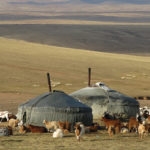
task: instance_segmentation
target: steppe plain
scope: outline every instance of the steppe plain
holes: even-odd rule
[[[142,12],[132,13],[134,12],[112,13],[91,14],[87,13],[75,14],[59,13],[57,14],[41,13],[39,17],[36,13],[31,13],[27,12],[19,15],[7,13],[1,13],[0,16],[0,98],[0,110],[7,110],[16,113],[18,105],[28,100],[46,92],[48,92],[46,73],[50,71],[52,82],[52,88],[56,90],[62,90],[68,94],[74,91],[87,86],[87,68],[92,67],[92,83],[101,81],[110,87],[125,94],[133,97],[138,96],[149,96],[150,92],[150,47],[149,43],[150,37],[150,14],[147,12]],[[144,140],[140,140],[137,134],[134,133],[122,135],[121,134],[109,137],[106,131],[100,131],[95,134],[86,134],[81,142],[77,142],[73,133],[68,134],[62,139],[53,139],[50,134],[31,134],[21,135],[15,132],[14,136],[6,137],[0,137],[0,149],[4,150],[15,149],[21,150],[26,149],[52,149],[76,149],[95,150],[99,149],[106,150],[118,150],[133,149],[140,150],[142,149],[149,150],[150,144],[149,145],[150,136],[147,136]],[[141,105],[149,105],[149,101],[140,101]]]

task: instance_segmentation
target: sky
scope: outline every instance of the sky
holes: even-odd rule
[[[141,11],[149,11],[150,9],[150,0],[0,0],[0,11],[6,11],[10,10],[17,11],[15,10],[24,11],[48,11],[48,10],[55,11],[60,11],[58,12],[65,11],[108,11],[118,11],[122,10],[124,11],[128,10],[130,11],[134,10]]]

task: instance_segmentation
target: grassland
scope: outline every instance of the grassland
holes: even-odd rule
[[[17,109],[18,104],[33,96],[41,94],[48,91],[46,75],[47,71],[51,73],[51,76],[53,89],[60,90],[70,93],[83,87],[87,86],[87,68],[90,67],[92,68],[92,83],[96,82],[101,81],[112,88],[126,94],[130,96],[149,95],[150,86],[149,81],[150,83],[150,57],[116,54],[97,52],[92,51],[78,50],[74,49],[51,46],[32,43],[26,42],[19,40],[8,39],[4,38],[0,38],[0,71],[1,69],[0,78],[0,92],[4,94],[1,98],[1,100],[7,101],[7,94],[11,101],[11,95],[8,94],[13,92],[16,96],[18,101],[13,109]],[[1,103],[1,109],[4,108],[4,104],[9,110],[13,110],[6,104]]]
[[[150,86],[150,72],[149,37],[149,24],[144,23],[142,26],[137,23],[132,23],[126,22],[126,27],[124,22],[119,22],[119,26],[115,26],[117,22],[112,22],[113,26],[108,22],[81,20],[59,20],[61,19],[55,20],[50,19],[46,20],[32,20],[11,20],[0,21],[0,23],[6,25],[0,25],[0,97],[0,110],[7,110],[16,114],[18,105],[33,97],[48,91],[46,73],[51,72],[52,88],[56,90],[62,90],[69,93],[84,87],[87,86],[87,68],[92,67],[92,83],[101,81],[110,87],[123,93],[130,96],[149,96]],[[137,134],[133,133],[124,135],[120,134],[110,138],[106,132],[101,130],[97,133],[91,134],[86,134],[81,142],[77,142],[73,133],[68,134],[62,139],[53,139],[51,134],[33,134],[29,133],[24,135],[14,132],[14,136],[6,137],[0,137],[0,150],[29,150],[46,150],[48,149],[53,150],[74,150],[78,149],[85,150],[121,150],[129,149],[134,150],[149,150],[150,144],[149,145],[150,136],[147,136],[144,140],[140,140]],[[127,49],[126,54],[113,54],[109,52],[116,52],[117,47],[113,47],[113,44],[123,46]],[[102,46],[104,44],[110,46],[104,50],[110,53],[90,51],[86,49],[93,49],[90,45],[94,46],[101,50],[104,47],[99,47],[99,41]],[[141,105],[150,105],[148,101],[142,101]],[[132,53],[145,56],[126,55]],[[92,37],[94,40],[87,41],[86,37],[88,38]],[[119,16],[115,12],[112,16]],[[106,37],[111,44],[109,45],[108,40],[102,38]],[[121,53],[120,47],[117,53]],[[28,25],[25,23],[30,23],[34,25]],[[76,41],[77,46],[73,45]],[[39,25],[35,25],[38,21]],[[135,51],[131,49],[135,47]],[[129,52],[129,47],[132,47]],[[106,13],[102,15],[108,15]],[[61,24],[61,26],[55,24]],[[128,26],[132,24],[134,26]],[[80,25],[84,23],[85,25]]]
[[[150,143],[149,145],[150,136],[148,136],[143,140],[138,139],[138,135],[134,133],[121,135],[116,135],[110,138],[106,132],[107,131],[99,131],[98,133],[90,134],[86,134],[83,138],[81,142],[77,142],[73,133],[71,133],[67,135],[65,135],[65,137],[61,139],[54,139],[52,138],[52,134],[46,133],[48,134],[30,134],[30,133],[23,135],[21,135],[17,133],[16,132],[14,136],[6,137],[0,137],[0,149],[3,150],[15,150],[13,149],[22,150],[29,150],[27,149],[34,150],[61,150],[74,150],[78,149],[83,150],[100,150],[98,149],[105,150],[120,150],[120,149],[124,150],[128,149],[133,150],[140,150],[142,149],[149,150]]]

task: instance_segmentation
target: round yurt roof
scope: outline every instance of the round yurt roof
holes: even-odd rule
[[[79,102],[79,101],[72,97],[68,95],[61,91],[53,91],[55,92],[47,93],[46,93],[33,99],[32,99],[25,103],[19,106],[31,107],[35,107],[39,108],[38,107],[42,108],[43,107],[47,108],[47,107],[51,109],[52,111],[52,109],[56,110],[54,109],[60,109],[58,110],[64,112],[69,111],[73,111],[77,112],[80,111],[80,112],[82,111],[87,112],[85,111],[90,112],[91,110],[91,108],[90,108],[86,105]]]
[[[139,110],[139,104],[137,100],[133,98],[120,93],[112,89],[111,89],[103,84],[100,84],[100,86],[88,87],[83,88],[70,94],[72,96],[87,105],[91,107],[94,119],[97,119],[105,113],[103,112],[108,112],[112,114],[121,114],[126,117],[135,116],[136,114]]]
[[[116,91],[111,89],[112,90],[104,90],[103,88],[99,87],[87,87],[82,89],[81,89],[70,94],[72,96],[76,98],[82,100],[80,101],[84,101],[84,100],[90,103],[97,102],[100,104],[104,104],[111,103],[123,105],[139,105],[139,103],[133,98],[120,93]]]
[[[22,104],[18,107],[18,115],[17,115],[19,119],[23,119],[24,115],[26,115],[26,121],[25,119],[26,124],[30,124],[42,126],[43,124],[42,125],[43,120],[52,121],[66,121],[66,120],[72,123],[78,122],[79,121],[83,122],[88,125],[92,123],[92,109],[86,105],[80,102],[74,98],[68,95],[61,91],[54,91],[52,92],[46,93],[28,101],[26,103]]]

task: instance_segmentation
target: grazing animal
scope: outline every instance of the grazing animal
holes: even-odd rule
[[[47,131],[45,127],[34,126],[32,125],[28,125],[27,128],[33,133],[42,133],[47,132]]]
[[[83,124],[81,123],[76,123],[75,128],[75,135],[78,141],[80,141],[82,135],[83,136],[85,133],[85,128]]]
[[[123,133],[129,133],[129,129],[125,127],[124,127],[122,128],[121,129],[121,133],[125,134]]]
[[[150,124],[150,116],[148,116],[145,120],[145,124]]]
[[[19,120],[14,119],[10,119],[8,123],[9,126],[14,129],[14,128],[18,126]]]
[[[71,129],[71,123],[70,123],[67,121],[63,122],[59,121],[57,122],[59,127],[60,129],[61,127],[61,129],[70,131]]]
[[[129,120],[128,126],[129,132],[132,132],[134,130],[137,132],[138,127],[139,123],[135,117],[131,117]]]
[[[9,112],[7,111],[1,111],[0,114],[0,122],[2,122],[4,118],[5,119],[8,121],[9,121],[9,117],[8,116]]]
[[[12,127],[8,126],[7,125],[8,130],[8,134],[11,135],[13,135],[13,131]]]
[[[84,129],[87,131],[84,131],[88,133],[91,132],[97,132],[97,131],[99,128],[100,127],[98,123],[93,123],[92,126],[89,126]]]
[[[20,125],[19,128],[19,133],[23,134],[29,132],[30,132],[30,128],[29,130],[26,126],[22,125]]]
[[[147,132],[145,126],[146,125],[140,124],[139,124],[138,128],[139,138],[143,139],[142,138],[144,137],[145,137],[145,136]]]
[[[51,130],[55,130],[59,127],[57,121],[49,121],[43,120],[43,124],[45,124],[46,128],[48,131],[49,133],[50,131]]]
[[[115,120],[107,119],[103,117],[102,117],[101,121],[103,121],[106,127],[107,130],[109,127],[110,126],[116,128],[115,130],[118,132],[119,129],[120,131],[120,120],[118,119]]]
[[[111,136],[115,134],[115,127],[112,125],[111,124],[108,128],[108,132],[109,136]]]
[[[18,126],[19,126],[23,125],[23,121],[21,119],[18,124]]]
[[[55,129],[57,130],[53,133],[53,138],[62,138],[64,136],[63,131],[64,130],[57,128],[59,129]]]
[[[8,114],[9,121],[11,119],[17,119],[16,115],[12,114]]]

